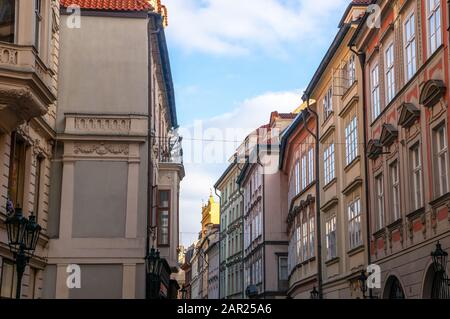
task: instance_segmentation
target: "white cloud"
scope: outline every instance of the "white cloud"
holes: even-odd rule
[[[326,30],[330,28],[330,16],[337,10],[341,10],[350,0],[229,0],[164,0],[169,10],[169,25],[167,31],[172,43],[174,42],[188,51],[198,51],[208,53],[231,55],[238,55],[249,54],[255,50],[262,50],[280,55],[286,54],[282,46],[291,43],[300,47],[307,41],[317,41]]]
[[[235,149],[247,134],[256,128],[268,122],[272,111],[285,112],[292,112],[301,102],[301,90],[281,92],[268,92],[241,102],[230,112],[211,118],[202,120],[202,128],[205,132],[212,129],[218,132],[225,132],[230,129],[238,129],[240,135],[235,143],[223,142],[223,138],[218,141],[210,141],[211,136],[203,136],[208,141],[196,140],[192,131],[194,127],[194,122],[180,129],[184,138],[183,142],[186,176],[181,185],[180,215],[181,229],[181,242],[186,246],[195,240],[200,229],[201,211],[202,200],[207,200],[212,189],[214,195],[213,186],[228,165],[227,161],[232,155]],[[211,147],[223,148],[224,152],[219,161],[211,161],[207,153],[203,154],[203,161],[195,161],[190,157]]]

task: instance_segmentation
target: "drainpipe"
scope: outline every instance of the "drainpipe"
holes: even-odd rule
[[[305,125],[305,129],[313,136],[316,142],[315,149],[315,175],[316,183],[315,187],[316,191],[316,214],[317,240],[317,254],[318,272],[317,276],[318,284],[319,299],[323,299],[323,289],[322,266],[322,242],[321,223],[320,200],[320,182],[319,159],[320,156],[319,151],[319,118],[317,112],[311,109],[310,104],[310,98],[309,94],[305,92],[303,99],[304,100],[306,99],[307,106],[306,108],[307,112],[315,117],[316,121],[316,132],[314,133],[308,128],[307,119],[304,120]]]
[[[242,237],[241,242],[242,247],[241,248],[241,258],[242,272],[241,276],[242,284],[242,299],[245,299],[245,264],[244,260],[245,254],[245,229],[244,225],[245,221],[244,217],[245,213],[244,206],[245,202],[245,198],[243,193],[241,187],[240,183],[237,183],[238,187],[238,191],[240,195],[242,198],[242,213],[240,218],[241,220]],[[240,172],[243,170],[239,168],[238,161],[236,157],[236,164]]]
[[[160,27],[156,30],[152,30],[151,25],[151,18],[148,21],[148,53],[149,57],[148,70],[148,136],[147,141],[148,145],[147,154],[148,158],[147,179],[147,211],[146,218],[147,216],[146,229],[146,249],[145,253],[147,257],[150,253],[150,241],[154,234],[155,230],[153,219],[154,221],[153,210],[153,192],[156,187],[153,183],[153,176],[154,172],[153,169],[152,146],[153,141],[152,130],[152,120],[153,98],[152,67],[153,63],[152,54],[152,35],[156,34],[160,32]],[[146,287],[148,284],[147,270],[146,272]],[[149,298],[147,291],[148,286],[146,289],[146,299]],[[155,16],[153,15],[149,15],[150,18]]]
[[[370,210],[369,182],[369,171],[367,157],[367,133],[366,129],[368,126],[367,122],[366,95],[366,82],[364,79],[365,74],[365,70],[366,54],[363,52],[359,52],[354,49],[352,44],[350,44],[349,47],[352,52],[357,56],[358,56],[361,67],[362,73],[362,84],[363,94],[362,101],[363,105],[362,109],[363,113],[363,135],[364,143],[363,141],[364,163],[364,172],[365,180],[366,188],[365,186],[366,208],[366,230],[367,252],[367,257],[368,265],[372,264],[371,263],[371,253],[370,249],[371,241],[370,231],[371,233],[369,212]],[[373,290],[369,289],[370,298],[373,299]]]

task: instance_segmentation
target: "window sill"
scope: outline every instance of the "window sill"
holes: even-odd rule
[[[428,203],[433,207],[434,208],[435,208],[443,204],[449,200],[450,200],[450,192],[447,192],[447,193],[438,197],[437,197]]]
[[[391,231],[401,227],[401,226],[403,223],[403,219],[401,218],[399,218],[388,225],[387,228]]]
[[[336,184],[337,180],[337,179],[335,176],[331,181],[326,184],[325,185],[323,188],[324,191],[326,191],[330,188],[335,184]]]
[[[349,86],[348,87],[344,92],[344,93],[341,98],[342,101],[345,100],[354,87],[357,85],[358,81],[355,79],[351,85]]]
[[[324,120],[321,126],[322,128],[327,125],[328,122],[330,121],[334,114],[334,111],[333,111],[325,118],[324,119]]]
[[[381,237],[386,233],[386,229],[384,227],[374,232],[373,235],[376,239]]]
[[[363,252],[365,250],[365,246],[362,244],[352,249],[347,252],[348,256],[350,256],[350,257],[358,254],[359,253]]]
[[[335,264],[339,263],[340,259],[339,257],[335,257],[331,259],[330,259],[326,261],[325,260],[325,265],[329,267]]]
[[[425,214],[425,207],[422,207],[418,209],[413,211],[406,215],[406,217],[410,220],[415,219],[422,215],[424,212]]]
[[[314,261],[315,261],[316,258],[314,257],[316,256],[312,257],[302,262],[301,265],[304,266]]]
[[[355,157],[350,163],[345,166],[344,170],[346,173],[359,162],[360,162],[360,160],[361,156],[359,155]]]

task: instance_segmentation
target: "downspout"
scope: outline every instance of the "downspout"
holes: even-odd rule
[[[219,286],[218,284],[219,290],[219,299],[221,299],[221,275],[220,277],[221,270],[220,272],[221,266],[221,261],[222,263],[221,256],[222,258],[221,243],[222,239],[221,236],[222,232],[221,225],[221,218],[220,218],[222,214],[222,197],[217,193],[217,189],[218,188],[214,187],[214,191],[216,196],[219,198],[220,202],[220,206],[219,225],[220,223],[219,230]]]
[[[362,109],[363,113],[363,128],[364,126],[363,135],[364,169],[365,185],[366,215],[366,230],[367,252],[367,257],[368,265],[372,264],[371,263],[371,252],[370,250],[371,240],[370,231],[371,233],[370,222],[370,217],[369,213],[370,209],[369,182],[369,173],[367,157],[367,130],[366,132],[367,124],[366,94],[366,81],[364,80],[365,74],[365,70],[366,54],[363,52],[358,52],[353,48],[353,44],[350,44],[349,47],[354,54],[358,56],[361,67],[362,73],[362,84],[363,96],[362,101],[363,105]],[[373,299],[373,293],[372,289],[369,289],[370,298]]]
[[[241,188],[241,184],[237,183],[238,187],[238,191],[240,195],[242,198],[242,203],[241,208],[242,206],[241,223],[242,233],[241,246],[242,244],[241,255],[242,275],[241,274],[242,280],[242,299],[245,299],[245,264],[244,257],[245,259],[245,229],[244,225],[245,221],[244,215],[245,217],[245,212],[244,208],[245,202],[245,198]],[[239,169],[238,161],[236,157],[236,164],[241,174],[242,170],[243,169]]]
[[[311,109],[310,104],[310,98],[309,93],[305,93],[302,99],[306,100],[307,105],[306,109],[308,113],[312,114],[316,119],[316,132],[314,133],[309,129],[307,119],[304,120],[305,125],[305,129],[313,136],[316,141],[315,150],[315,176],[316,182],[315,186],[316,192],[316,215],[317,241],[317,255],[318,272],[317,276],[318,284],[319,299],[323,299],[323,289],[322,266],[322,242],[321,223],[320,200],[320,182],[319,159],[320,156],[319,151],[319,118],[317,112]]]
[[[155,231],[153,220],[154,220],[153,211],[153,192],[156,186],[157,185],[153,185],[153,177],[154,173],[153,169],[152,146],[153,141],[152,126],[153,93],[152,68],[153,64],[152,35],[159,33],[160,29],[158,28],[155,32],[151,27],[151,23],[152,19],[148,19],[148,32],[147,36],[149,61],[148,66],[148,136],[147,140],[148,146],[147,150],[148,154],[147,183],[147,211],[146,218],[147,216],[146,229],[146,256],[150,255],[150,241]],[[148,275],[146,271],[146,285],[148,285]],[[149,299],[148,293],[146,288],[146,299]],[[155,16],[150,14],[149,17]]]

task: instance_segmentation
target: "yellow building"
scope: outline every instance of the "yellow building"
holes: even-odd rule
[[[212,224],[219,224],[220,210],[220,204],[214,200],[214,199],[211,193],[208,201],[202,208],[202,238],[204,238],[206,234],[207,230],[207,225]]]

